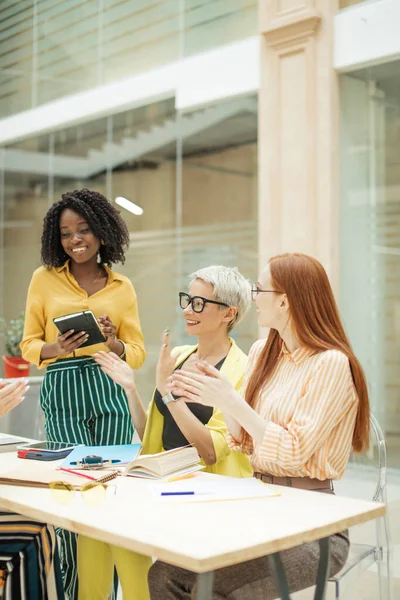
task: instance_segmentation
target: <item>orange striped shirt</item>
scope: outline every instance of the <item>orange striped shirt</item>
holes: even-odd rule
[[[228,432],[227,441],[230,448],[251,455],[251,464],[254,470],[276,476],[307,477],[321,479],[339,479],[343,476],[351,451],[358,401],[351,374],[348,358],[341,351],[329,350],[316,354],[302,346],[291,354],[284,345],[277,365],[272,375],[261,391],[254,410],[268,423],[261,444],[250,440],[240,445]],[[251,347],[245,382],[246,386],[267,340],[259,340]]]

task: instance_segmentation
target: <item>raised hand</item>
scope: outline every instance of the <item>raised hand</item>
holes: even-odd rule
[[[17,381],[8,383],[4,381],[0,381],[0,417],[6,414],[20,404],[24,398],[25,394],[29,388],[27,380],[23,379]]]
[[[112,378],[114,382],[122,386],[126,390],[133,390],[136,388],[135,384],[134,373],[129,365],[112,352],[106,352],[102,351],[97,353],[93,356],[95,360],[100,366],[103,372]]]
[[[167,329],[163,335],[163,343],[160,352],[156,370],[156,386],[161,395],[163,396],[168,392],[167,385],[167,378],[173,374],[176,360],[176,358],[172,355],[169,340],[169,334]]]

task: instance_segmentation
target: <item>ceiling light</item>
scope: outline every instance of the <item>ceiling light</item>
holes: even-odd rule
[[[142,215],[144,211],[143,210],[142,208],[124,197],[120,196],[115,198],[115,202],[120,206],[124,208],[130,212],[138,216]]]

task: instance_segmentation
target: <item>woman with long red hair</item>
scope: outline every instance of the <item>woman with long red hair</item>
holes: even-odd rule
[[[170,391],[189,402],[196,402],[219,408],[223,412],[228,429],[227,440],[231,448],[250,455],[254,476],[273,485],[283,485],[334,494],[332,481],[343,476],[351,450],[362,452],[368,448],[369,434],[369,403],[365,376],[346,335],[326,272],[317,260],[304,254],[294,253],[273,257],[262,272],[252,291],[261,326],[270,328],[268,338],[257,341],[250,350],[244,397],[234,390],[221,373],[203,362],[198,362],[198,372],[176,371],[170,379]],[[213,598],[220,600],[271,600],[279,596],[268,556],[218,570],[215,574]],[[195,587],[196,574],[158,561],[149,570],[151,600],[190,600]],[[314,541],[280,553],[291,592],[315,585],[319,558],[319,542]],[[336,574],[345,564],[349,549],[348,531],[330,536],[330,576]]]

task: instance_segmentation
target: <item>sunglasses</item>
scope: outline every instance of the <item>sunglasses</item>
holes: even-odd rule
[[[82,486],[75,486],[67,482],[59,481],[53,481],[48,484],[50,489],[52,490],[52,495],[55,501],[60,504],[68,504],[74,499],[76,491],[80,491],[82,497],[86,504],[90,506],[98,506],[104,501],[108,488],[113,491],[114,496],[116,493],[116,485],[108,485],[98,482],[90,482]]]
[[[185,309],[191,304],[193,312],[200,313],[204,310],[206,303],[219,305],[221,306],[230,307],[225,303],[211,300],[198,296],[191,297],[188,293],[179,292],[179,296],[180,308]]]

